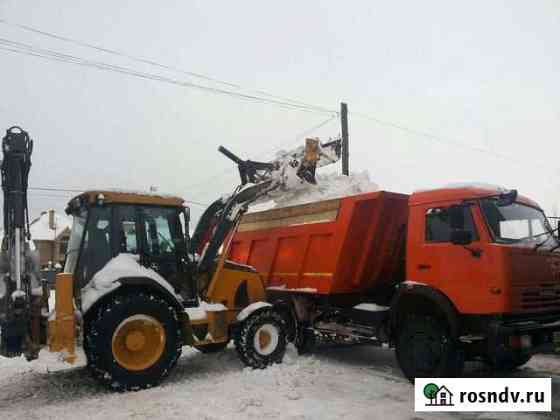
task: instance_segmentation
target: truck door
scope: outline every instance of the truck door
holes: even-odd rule
[[[483,305],[483,301],[488,293],[488,280],[485,268],[487,257],[483,250],[474,212],[476,206],[465,205],[459,208],[461,212],[460,225],[457,225],[457,213],[451,218],[451,206],[415,208],[417,216],[423,215],[420,221],[416,218],[417,226],[421,231],[416,233],[416,240],[408,244],[410,253],[409,279],[430,285],[447,295],[461,313],[476,313]],[[452,243],[451,239],[453,230],[461,230],[469,233],[472,241],[467,245],[457,245]]]

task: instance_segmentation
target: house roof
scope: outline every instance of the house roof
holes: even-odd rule
[[[49,216],[48,212],[43,212],[40,217],[36,218],[30,224],[30,231],[32,240],[45,241],[53,241],[64,232],[71,229],[72,223],[72,218],[60,213],[55,212],[55,229],[50,229],[49,224]]]
[[[452,396],[454,394],[444,385],[439,388],[437,393],[435,394],[438,395],[439,395],[441,391],[443,391],[448,392],[446,393]]]

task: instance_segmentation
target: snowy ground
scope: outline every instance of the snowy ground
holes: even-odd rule
[[[322,348],[313,356],[297,357],[293,349],[289,350],[284,363],[262,371],[248,370],[239,362],[234,349],[230,348],[223,353],[207,355],[186,348],[176,369],[162,386],[150,390],[123,394],[111,393],[99,387],[88,375],[83,367],[65,368],[44,353],[38,361],[27,363],[22,359],[0,359],[0,420],[17,419],[111,419],[278,419],[403,419],[550,419],[560,417],[560,356],[538,356],[525,367],[511,375],[518,377],[553,377],[553,414],[482,413],[474,414],[440,414],[413,413],[413,388],[400,374],[392,351],[368,346]],[[489,375],[482,366],[474,365],[468,368],[467,375],[481,378]]]

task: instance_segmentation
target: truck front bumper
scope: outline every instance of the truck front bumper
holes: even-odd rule
[[[544,323],[536,320],[524,321],[497,321],[490,323],[489,327],[488,336],[489,353],[493,353],[496,355],[513,353],[518,354],[529,355],[539,353],[551,353],[560,350],[560,319],[553,321]]]

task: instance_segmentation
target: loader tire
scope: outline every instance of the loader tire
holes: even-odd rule
[[[284,319],[282,315],[272,309],[264,309],[249,316],[241,325],[235,334],[234,340],[236,349],[241,360],[245,365],[253,368],[262,369],[274,363],[281,363],[286,350],[287,340],[287,327]]]
[[[179,323],[175,309],[158,294],[148,291],[129,290],[127,294],[123,293],[112,295],[95,309],[94,314],[88,314],[88,321],[84,331],[84,348],[87,358],[88,369],[94,378],[110,389],[118,391],[140,390],[157,385],[167,376],[176,364],[182,349],[182,337]]]
[[[430,316],[409,316],[401,323],[396,342],[396,355],[403,374],[412,382],[418,377],[455,377],[461,374],[464,366],[464,356],[457,342],[450,335],[446,323]]]

